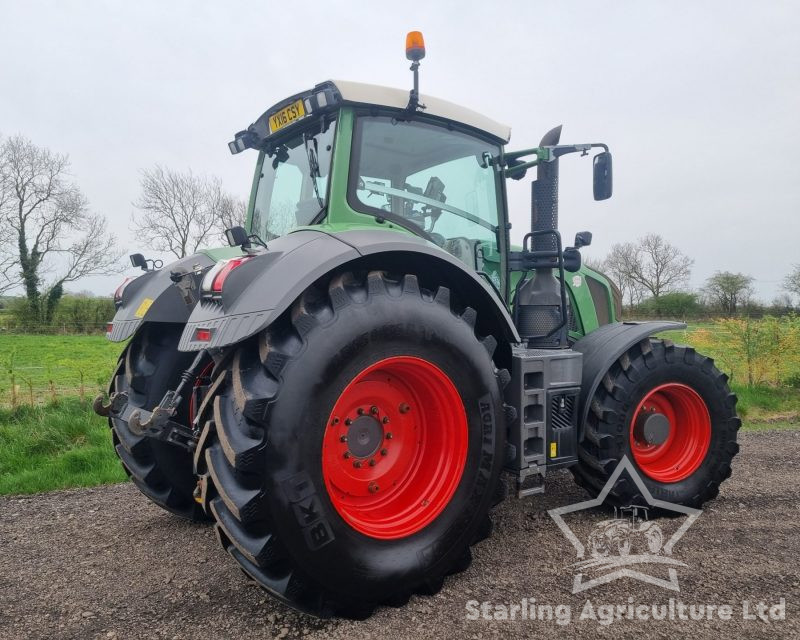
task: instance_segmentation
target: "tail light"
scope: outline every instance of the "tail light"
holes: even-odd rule
[[[203,280],[201,288],[204,297],[209,297],[216,298],[221,296],[224,284],[229,274],[252,257],[250,256],[244,256],[239,258],[233,258],[219,261],[214,267],[207,272]]]
[[[208,328],[199,328],[195,330],[194,340],[200,342],[209,342],[211,339],[213,334],[213,330]]]

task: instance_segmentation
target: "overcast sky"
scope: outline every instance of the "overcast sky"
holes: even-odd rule
[[[226,142],[276,101],[332,77],[408,88],[412,79],[404,55],[404,33],[415,28],[424,32],[428,54],[421,66],[421,91],[473,108],[512,126],[511,149],[535,146],[548,128],[563,123],[562,143],[606,141],[614,154],[615,197],[603,203],[592,202],[590,161],[571,156],[561,163],[561,230],[567,239],[581,229],[594,232],[594,244],[583,254],[601,258],[613,244],[656,231],[696,260],[691,284],[697,288],[716,270],[740,271],[754,276],[759,297],[768,302],[779,292],[780,281],[800,255],[800,2],[643,2],[417,2],[173,2],[49,2],[0,0],[0,135],[23,134],[38,144],[70,155],[73,175],[96,211],[104,214],[126,250],[148,252],[127,230],[142,168],[157,164],[220,176],[229,190],[246,197],[251,181],[255,152],[230,156]],[[529,180],[510,184],[512,232],[518,239],[529,225]],[[108,295],[122,278],[91,278],[72,286]]]

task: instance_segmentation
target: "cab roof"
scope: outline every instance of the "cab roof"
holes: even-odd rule
[[[273,137],[269,122],[270,117],[300,100],[305,104],[304,116],[279,130],[288,132],[308,117],[332,111],[345,104],[377,106],[402,111],[408,108],[409,100],[409,90],[371,84],[338,80],[332,80],[318,84],[312,89],[294,95],[275,104],[246,129],[237,133],[229,146],[231,153],[238,153],[248,148],[257,148]],[[459,105],[422,93],[419,98],[420,107],[417,113],[453,121],[489,135],[500,143],[507,143],[510,137],[510,127],[495,121],[479,113]]]
[[[455,121],[490,134],[504,143],[509,142],[511,130],[509,126],[493,120],[477,112],[457,104],[425,94],[420,94],[420,103],[426,106],[422,113]],[[336,87],[344,102],[360,104],[372,104],[399,109],[405,109],[409,101],[409,90],[371,84],[338,80],[333,80],[329,82]]]

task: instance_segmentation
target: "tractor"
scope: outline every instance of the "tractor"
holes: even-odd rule
[[[105,395],[95,399],[95,411],[109,418],[115,449],[132,481],[152,502],[182,517],[212,521],[220,543],[250,578],[288,605],[315,616],[363,619],[381,605],[401,606],[414,594],[436,594],[446,577],[471,565],[471,546],[491,535],[490,510],[512,490],[519,498],[543,492],[546,475],[566,468],[590,495],[598,496],[619,462],[628,456],[655,498],[696,508],[716,496],[738,450],[736,400],[711,358],[653,335],[685,326],[675,322],[622,322],[620,293],[607,277],[582,263],[580,249],[591,242],[591,233],[581,231],[567,248],[558,230],[558,163],[569,154],[591,157],[594,199],[603,201],[612,195],[612,157],[605,143],[560,144],[561,126],[550,130],[536,147],[508,151],[510,128],[470,109],[419,93],[419,67],[426,50],[420,32],[411,32],[405,45],[414,80],[411,91],[345,81],[328,81],[276,103],[228,144],[232,154],[255,150],[256,162],[246,224],[226,230],[229,247],[204,250],[164,267],[138,253],[130,261],[144,272],[115,291],[116,315],[106,331],[111,341],[127,342]],[[506,184],[533,171],[531,225],[520,246],[511,242]],[[636,483],[621,477],[606,500],[620,506],[642,503]]]

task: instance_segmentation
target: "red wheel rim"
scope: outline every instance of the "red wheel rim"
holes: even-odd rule
[[[700,395],[689,386],[678,383],[668,383],[656,387],[646,394],[637,407],[630,425],[630,440],[633,456],[641,471],[654,480],[666,483],[674,483],[689,477],[702,463],[709,449],[711,436],[711,420],[706,404]],[[658,443],[648,442],[642,431],[641,422],[652,415],[663,416],[668,421],[668,431],[663,441]]]
[[[330,499],[341,517],[356,530],[368,536],[381,539],[398,539],[414,534],[432,522],[448,504],[460,482],[465,465],[468,445],[468,432],[466,414],[458,391],[448,376],[438,367],[423,359],[407,356],[397,356],[382,360],[366,368],[349,383],[334,405],[323,436],[322,457],[322,473]]]

